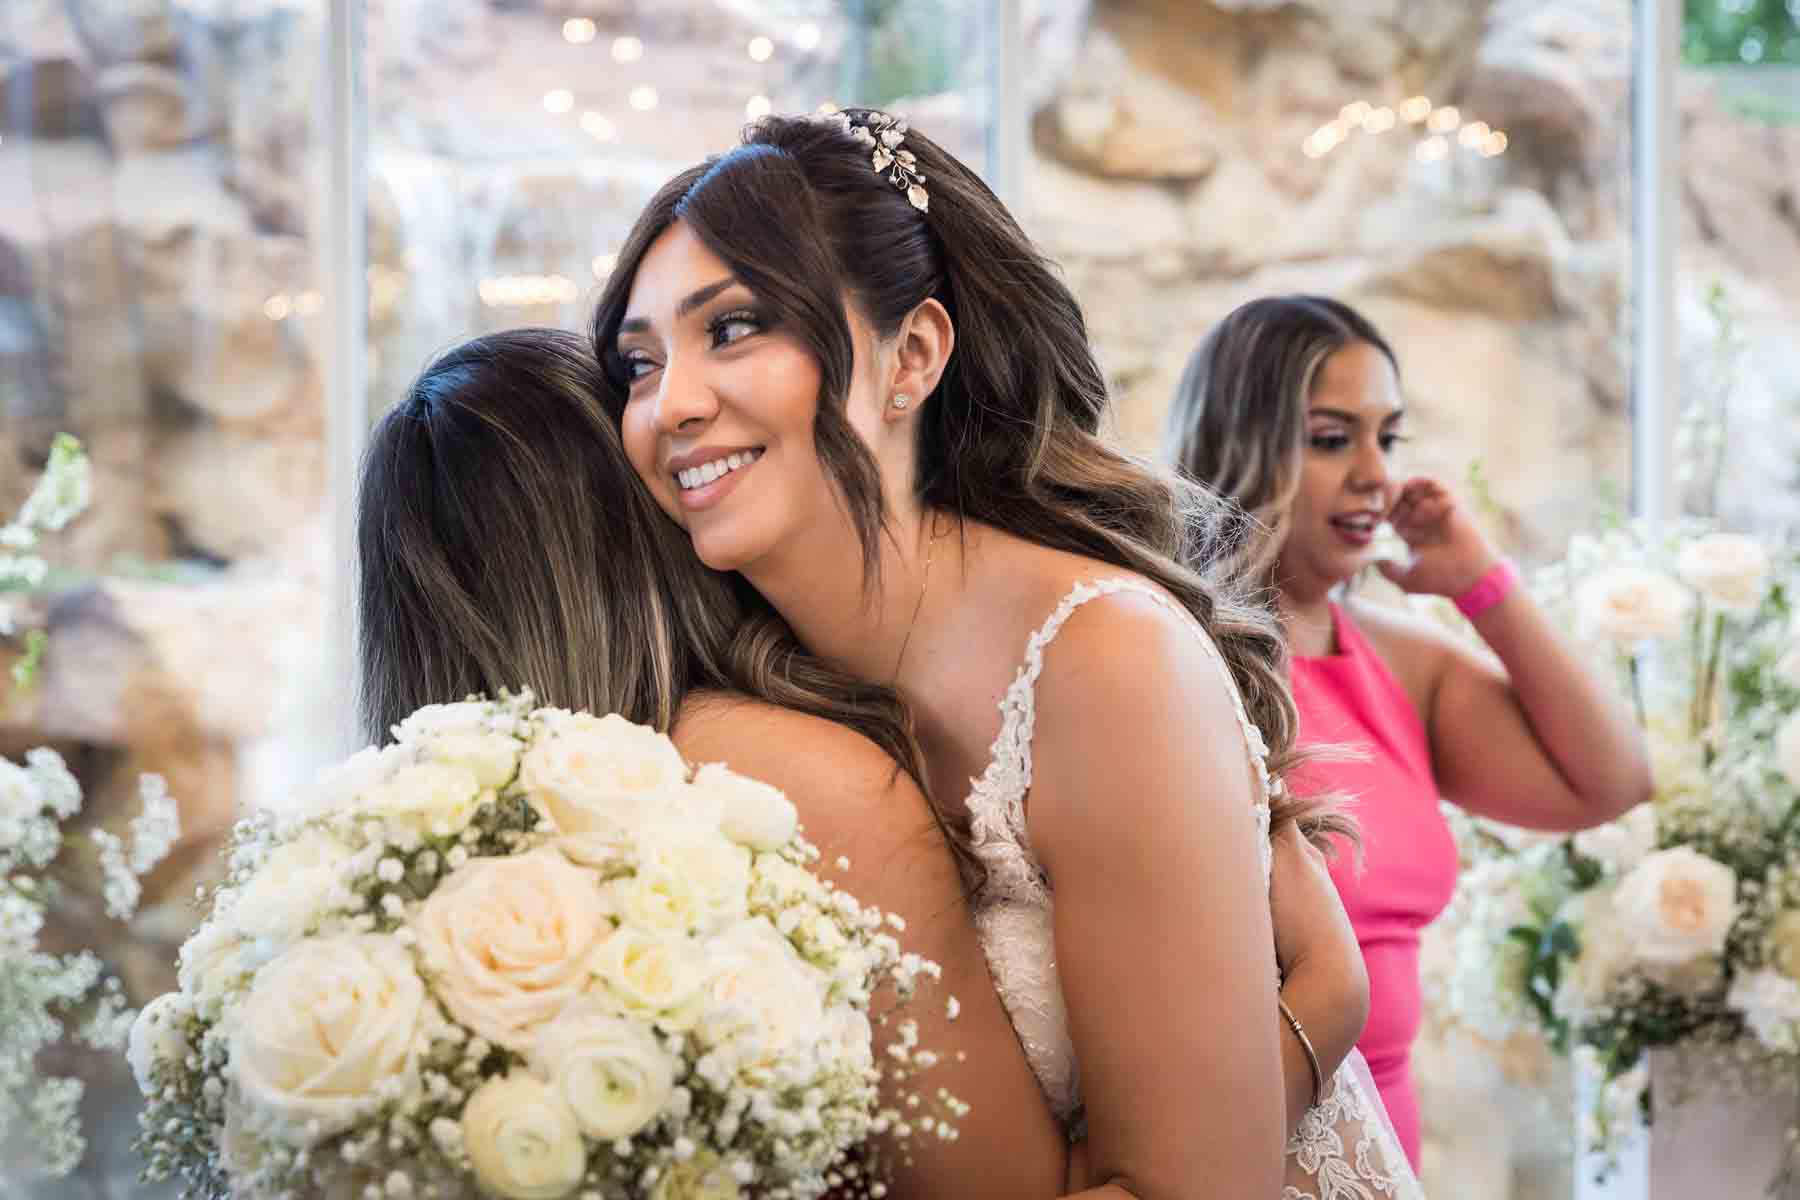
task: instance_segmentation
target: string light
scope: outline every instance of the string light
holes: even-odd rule
[[[1386,106],[1371,109],[1363,118],[1362,126],[1365,131],[1371,134],[1378,134],[1386,132],[1394,128],[1396,121],[1395,113],[1393,109]]]
[[[1483,157],[1495,157],[1504,153],[1508,145],[1508,138],[1504,132],[1496,130],[1490,133],[1481,146],[1478,148]]]
[[[292,312],[292,303],[290,297],[284,293],[279,293],[268,298],[263,305],[263,313],[269,320],[278,322],[285,320]]]
[[[834,114],[840,111],[840,107],[832,101],[828,100],[822,102],[818,105],[816,110],[819,114],[826,115]]]
[[[569,90],[558,88],[545,93],[542,101],[544,109],[553,114],[561,114],[569,112],[572,108],[574,103],[574,96]]]
[[[322,310],[322,294],[318,291],[311,288],[302,292],[295,298],[293,310],[297,316],[314,316]]]
[[[1409,98],[1399,106],[1398,111],[1400,118],[1409,124],[1418,124],[1426,120],[1434,108],[1429,98],[1420,95]]]
[[[1446,106],[1432,110],[1426,121],[1426,128],[1433,134],[1445,134],[1455,131],[1461,122],[1461,116],[1459,110],[1453,106]]]
[[[1457,138],[1464,147],[1473,149],[1484,143],[1491,131],[1485,122],[1476,121],[1462,126]]]
[[[772,103],[768,97],[761,95],[755,95],[746,103],[745,110],[746,118],[754,121],[769,114],[772,110]]]
[[[564,22],[562,29],[565,40],[572,44],[583,45],[593,42],[598,34],[595,22],[587,18],[570,18]]]
[[[634,36],[621,36],[614,39],[611,48],[611,54],[614,61],[623,64],[636,62],[642,59],[644,52],[644,46],[641,40]]]
[[[639,85],[631,90],[628,97],[628,102],[633,109],[642,112],[647,112],[656,108],[659,102],[659,98],[655,89],[647,85]]]
[[[574,282],[560,275],[517,275],[485,278],[478,284],[478,293],[483,303],[489,307],[502,308],[534,307],[560,303],[570,303],[578,298],[579,292]]]
[[[1366,101],[1358,100],[1345,105],[1340,110],[1339,116],[1341,120],[1349,124],[1359,124],[1370,111],[1372,106]]]
[[[794,44],[801,50],[810,52],[820,44],[822,35],[819,26],[810,22],[805,22],[795,28],[793,35]]]
[[[772,57],[774,50],[774,44],[768,37],[759,35],[750,40],[747,47],[748,56],[754,61],[760,63],[768,61]]]
[[[1416,94],[1393,107],[1358,100],[1342,105],[1336,118],[1318,127],[1302,141],[1301,149],[1308,158],[1320,159],[1345,143],[1355,131],[1378,135],[1406,126],[1417,128],[1423,125],[1426,136],[1413,151],[1420,162],[1441,162],[1453,148],[1449,135],[1455,134],[1455,143],[1490,159],[1504,153],[1509,145],[1507,135],[1482,121],[1463,122],[1462,114],[1455,106],[1434,107],[1428,97]]]
[[[608,142],[616,138],[616,127],[610,119],[595,111],[589,110],[583,112],[579,120],[580,127],[597,141]]]
[[[591,264],[592,273],[597,281],[604,282],[616,267],[618,258],[617,253],[610,252],[595,256]]]
[[[1433,163],[1441,161],[1447,157],[1449,150],[1449,141],[1441,135],[1433,135],[1420,142],[1415,151],[1415,156],[1420,162]]]

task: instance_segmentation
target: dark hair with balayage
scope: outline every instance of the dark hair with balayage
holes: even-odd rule
[[[1190,357],[1167,413],[1163,447],[1168,458],[1181,471],[1236,503],[1255,520],[1254,531],[1241,544],[1236,561],[1240,573],[1268,585],[1288,529],[1291,510],[1299,485],[1309,399],[1320,367],[1332,353],[1361,342],[1373,346],[1399,371],[1396,355],[1373,325],[1348,305],[1322,296],[1292,295],[1256,299],[1237,308],[1210,330]]]
[[[379,743],[395,723],[423,705],[529,685],[542,703],[622,716],[667,731],[691,689],[727,689],[839,722],[869,737],[917,777],[917,752],[903,708],[892,691],[846,678],[807,654],[791,637],[771,639],[742,629],[742,585],[701,565],[686,535],[661,511],[634,472],[599,398],[605,383],[586,339],[561,329],[519,329],[465,341],[433,361],[374,430],[363,468],[358,511],[360,708],[364,733]]]
[[[770,116],[746,128],[741,146],[678,175],[657,193],[627,238],[596,310],[592,335],[609,373],[608,405],[618,418],[628,395],[615,343],[643,254],[666,229],[680,220],[773,310],[774,319],[815,356],[823,376],[813,429],[818,449],[861,540],[866,574],[873,585],[886,518],[875,462],[844,414],[855,353],[844,304],[849,303],[884,337],[894,335],[907,314],[929,297],[942,303],[956,326],[956,347],[937,387],[919,413],[917,495],[925,506],[1143,575],[1171,592],[1215,638],[1280,771],[1290,762],[1296,716],[1285,679],[1283,642],[1271,616],[1214,565],[1235,536],[1233,512],[1207,491],[1122,451],[1099,433],[1109,398],[1075,298],[985,183],[915,128],[904,135],[929,193],[929,213],[921,213],[870,161],[870,152],[830,121]],[[1326,804],[1277,796],[1276,820],[1304,817],[1315,830],[1342,823]],[[957,849],[966,851],[969,832],[960,806],[933,805]],[[761,628],[781,625],[765,603],[753,618]]]

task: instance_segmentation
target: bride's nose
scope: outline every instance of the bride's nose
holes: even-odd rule
[[[671,361],[662,371],[655,415],[658,431],[667,434],[690,432],[700,427],[717,415],[719,408],[718,397],[700,370]]]

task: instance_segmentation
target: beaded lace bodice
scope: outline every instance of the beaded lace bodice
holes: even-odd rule
[[[986,767],[967,798],[973,850],[987,872],[976,921],[993,980],[1030,1064],[1058,1121],[1076,1138],[1083,1126],[1079,1073],[1056,966],[1050,885],[1028,842],[1024,805],[1032,782],[1031,746],[1035,721],[1035,685],[1043,669],[1045,650],[1077,609],[1095,599],[1127,590],[1150,598],[1191,628],[1227,683],[1244,740],[1243,750],[1257,781],[1256,809],[1263,880],[1267,887],[1271,869],[1268,751],[1260,730],[1250,719],[1219,649],[1192,616],[1162,592],[1134,577],[1078,583],[1027,642],[1024,660],[1000,704],[1002,722]],[[1308,1113],[1288,1147],[1288,1181],[1281,1200],[1371,1200],[1375,1197],[1422,1197],[1382,1111],[1359,1057],[1355,1055],[1327,1086],[1321,1104]]]

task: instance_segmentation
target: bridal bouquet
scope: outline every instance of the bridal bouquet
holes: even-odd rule
[[[147,1006],[131,1033],[130,1062],[148,1102],[139,1141],[151,1179],[176,1175],[205,1195],[598,1197],[667,1200],[818,1196],[829,1188],[883,1194],[870,1138],[954,1137],[955,1099],[908,1097],[907,1120],[877,1100],[883,1069],[907,1075],[934,1064],[911,1021],[900,1023],[878,1067],[869,1012],[876,990],[891,982],[903,999],[937,967],[902,951],[892,934],[903,922],[863,906],[814,872],[818,852],[798,837],[795,809],[779,791],[714,765],[691,770],[665,736],[622,719],[537,707],[529,695],[424,708],[395,729],[395,743],[363,751],[332,770],[294,807],[241,822],[211,914],[180,950],[178,989]]]
[[[1654,801],[1607,825],[1569,837],[1525,833],[1461,816],[1466,873],[1447,918],[1454,954],[1446,998],[1457,1019],[1494,1041],[1528,1028],[1542,1029],[1555,1047],[1589,1057],[1604,1081],[1585,1136],[1604,1151],[1633,1108],[1648,1110],[1646,1050],[1677,1046],[1714,1052],[1754,1089],[1757,1078],[1800,1072],[1800,631],[1793,608],[1794,557],[1753,540],[1688,521],[1653,537],[1639,526],[1574,539],[1566,559],[1541,573],[1533,590],[1631,699],[1652,753]]]

